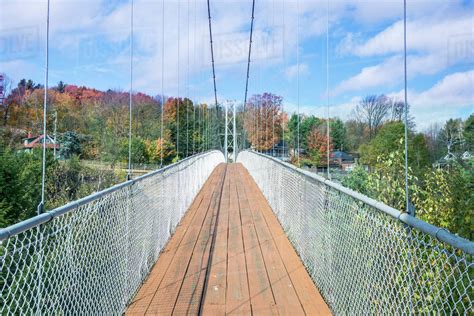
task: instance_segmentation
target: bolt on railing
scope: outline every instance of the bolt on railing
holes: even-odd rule
[[[274,158],[250,151],[240,152],[237,160],[245,166],[262,191],[326,302],[335,314],[368,315],[431,314],[472,315],[474,296],[474,243],[436,227],[321,177]]]
[[[215,167],[225,159],[220,151],[211,151],[187,158],[174,164],[110,188],[4,229],[0,229],[0,314],[119,314],[123,312],[147,275],[176,226]]]

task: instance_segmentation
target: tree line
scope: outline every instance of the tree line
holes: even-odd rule
[[[408,137],[411,201],[419,216],[430,222],[472,238],[473,224],[473,159],[461,159],[462,152],[472,153],[474,139],[474,115],[465,120],[454,118],[446,121],[444,125],[433,124],[423,132],[416,131],[414,120],[405,110],[404,102],[382,95],[372,95],[361,99],[348,119],[344,121],[336,117],[327,119],[305,114],[283,112],[283,97],[270,93],[251,95],[247,104],[239,107],[237,115],[238,144],[258,151],[271,152],[277,147],[283,147],[292,162],[301,166],[326,166],[328,151],[347,151],[359,157],[358,166],[342,181],[344,185],[405,211],[404,174],[404,116],[408,116]],[[56,130],[60,147],[58,155],[64,161],[98,160],[111,165],[128,161],[129,92],[110,90],[104,91],[60,82],[48,91],[48,134]],[[223,107],[194,102],[190,98],[174,97],[155,97],[135,92],[132,96],[132,164],[151,163],[164,165],[195,153],[211,149],[222,149],[224,125]],[[9,90],[3,108],[0,148],[4,165],[26,163],[17,161],[24,137],[29,133],[36,135],[42,134],[43,101],[44,87],[29,80],[21,80],[16,87]],[[52,184],[66,182],[72,187],[77,178],[60,176],[56,169],[69,167],[78,173],[83,185],[89,185],[90,189],[71,188],[70,200],[99,187],[93,182],[98,180],[91,176],[92,170],[86,170],[80,163],[75,166],[54,160],[49,166],[52,177],[59,181]],[[7,198],[10,186],[32,187],[14,181],[22,178],[23,169],[14,174],[2,177],[1,210],[18,209]],[[111,173],[100,180],[102,185],[115,183],[124,179],[124,174]],[[48,195],[55,201],[68,201],[65,197],[57,198],[57,192],[61,191],[58,184],[57,190],[52,190]],[[16,217],[10,214],[5,217],[4,223],[13,223]],[[24,205],[23,209],[35,209],[36,200]],[[39,173],[39,165],[27,167]],[[3,168],[4,176],[11,168]],[[37,161],[31,157],[22,159]]]
[[[56,138],[60,146],[55,158],[51,150],[47,151],[47,165],[46,207],[50,209],[125,180],[126,176],[125,170],[115,168],[115,164],[128,162],[129,139],[129,93],[111,90],[104,91],[60,82],[48,90],[47,134]],[[141,93],[133,93],[132,98],[132,165],[148,163],[156,166],[165,165],[184,157],[213,148],[221,148],[222,107],[213,107],[206,104],[197,104],[188,98],[166,97],[162,105],[161,97],[154,97]],[[24,150],[23,142],[29,135],[36,136],[42,135],[44,86],[25,79],[19,82],[16,87],[9,89],[6,100],[3,104],[2,122],[0,126],[0,226],[4,227],[35,215],[40,198],[41,178],[41,148],[34,148],[30,154]],[[98,161],[111,167],[107,170],[82,163],[85,160]]]
[[[360,100],[346,121],[336,118],[321,118],[311,115],[293,113],[288,120],[288,114],[282,111],[282,98],[269,94],[253,96],[249,102],[245,116],[245,125],[251,147],[258,151],[269,152],[276,143],[286,143],[291,162],[302,167],[307,166],[326,167],[329,152],[337,150],[351,152],[360,158],[353,171],[342,179],[342,184],[402,211],[406,211],[405,174],[405,130],[404,119],[406,114],[408,125],[408,153],[410,205],[414,208],[417,216],[431,223],[473,240],[474,224],[474,160],[471,155],[474,148],[474,113],[465,120],[458,118],[449,119],[442,125],[435,123],[422,132],[416,130],[414,119],[409,112],[405,113],[404,102],[382,95],[371,95]]]

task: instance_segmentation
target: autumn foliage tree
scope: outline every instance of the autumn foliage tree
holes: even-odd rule
[[[170,132],[169,140],[176,145],[176,153],[178,157],[183,157],[187,155],[191,152],[192,154],[192,139],[193,132],[191,129],[195,126],[193,121],[194,119],[194,104],[189,98],[170,98],[165,102],[164,109],[165,128]]]
[[[163,158],[163,163],[166,164],[172,161],[176,154],[176,149],[174,143],[171,142],[170,137],[170,131],[166,130],[162,138],[158,138],[157,140],[147,140],[146,145],[147,149],[150,160],[156,163],[161,163],[161,158]]]
[[[244,119],[244,127],[246,131],[247,139],[255,150],[269,150],[280,141],[282,132],[282,121],[284,117],[281,112],[282,101],[282,97],[269,93],[265,93],[252,96],[246,106],[246,111]]]
[[[312,129],[307,138],[308,150],[306,155],[308,160],[309,160],[310,164],[318,166],[324,165],[327,160],[328,148],[328,138],[324,128],[318,128],[316,127]],[[329,139],[329,152],[333,151],[333,144],[331,139]]]

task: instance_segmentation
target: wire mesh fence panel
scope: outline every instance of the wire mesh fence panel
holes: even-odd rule
[[[474,243],[453,235],[446,231],[428,224],[339,185],[271,157],[250,151],[240,152],[237,160],[245,166],[262,191],[303,262],[317,287],[334,313],[363,315],[368,314],[396,315],[401,314],[446,314],[472,315],[474,295],[474,265],[473,261]]]
[[[221,152],[213,151],[191,157],[170,166],[95,194],[24,222],[0,230],[0,314],[121,314],[146,277],[167,241],[202,186],[216,166],[225,160]]]

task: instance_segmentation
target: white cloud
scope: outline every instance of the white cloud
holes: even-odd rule
[[[465,65],[474,62],[474,55],[471,48],[474,38],[473,20],[472,14],[464,12],[453,16],[453,12],[458,10],[454,7],[446,13],[446,17],[440,18],[439,13],[432,16],[427,16],[407,22],[407,48],[408,52],[407,61],[407,70],[409,78],[415,78],[420,75],[434,75],[450,67],[458,65]],[[340,82],[334,90],[332,94],[338,94],[350,91],[363,91],[364,89],[383,86],[388,87],[401,83],[403,76],[403,61],[401,53],[403,52],[403,21],[397,21],[370,38],[363,41],[363,35],[350,33],[342,40],[337,49],[340,54],[347,54],[363,58],[387,56],[383,61],[378,64],[362,68],[359,73]]]
[[[471,105],[474,109],[474,91],[472,87],[474,86],[474,70],[454,73],[444,77],[430,88],[422,92],[418,93],[411,91],[409,93],[409,102],[412,106],[422,110],[431,110],[437,108],[444,107],[457,109],[458,108],[464,108]],[[401,98],[403,95],[403,91],[400,92],[389,94]]]
[[[446,55],[450,47],[451,42],[461,35],[472,35],[473,31],[473,22],[472,14],[466,14],[455,17],[441,19],[430,17],[407,22],[407,49],[410,51],[430,53],[437,52]],[[350,32],[339,48],[341,52],[350,53],[359,57],[376,56],[381,56],[389,54],[403,52],[403,20],[399,20],[371,38],[365,41],[357,40],[354,34]]]
[[[358,74],[340,82],[332,92],[332,95],[337,95],[349,91],[362,91],[374,87],[385,85],[390,85],[398,81],[403,74],[403,60],[399,57],[393,57],[377,65],[363,68]]]
[[[62,60],[51,60],[52,72],[60,71],[63,80],[73,83],[77,75],[72,71],[84,72],[95,78],[105,78],[99,82],[106,86],[111,72],[123,82],[122,88],[128,87],[128,71],[129,1],[110,2],[105,0],[56,0],[51,2],[51,49],[62,52],[60,58],[68,58],[69,66],[65,66]],[[389,55],[388,59],[377,65],[366,67],[352,77],[346,79],[336,88],[336,92],[358,91],[379,86],[392,87],[403,78],[402,61],[399,54],[402,47],[400,27],[403,6],[399,0],[339,0],[330,2],[329,15],[332,33],[338,27],[347,33],[347,21],[363,30],[374,30],[381,25],[392,24],[371,39],[361,41],[354,33],[352,41],[346,40],[350,52],[360,57]],[[178,62],[181,66],[179,71],[181,96],[186,92],[185,82],[187,75],[187,1],[181,0],[181,37],[179,43],[181,53],[178,61],[177,22],[177,1],[165,1],[165,45],[161,45],[161,1],[135,0],[135,89],[153,94],[160,93],[162,70],[165,75],[165,93],[171,95],[177,93]],[[472,29],[472,16],[469,24],[469,12],[459,13],[459,0],[419,0],[409,3],[409,46],[412,53],[409,57],[409,75],[436,73],[450,65],[462,62],[462,55],[452,58],[446,45],[457,39],[456,34],[461,36]],[[257,1],[254,38],[253,67],[269,67],[294,79],[296,72],[293,59],[296,51],[296,1],[263,0]],[[218,89],[228,83],[230,72],[244,72],[250,23],[251,1],[211,1],[212,26],[216,42]],[[206,2],[197,0],[197,9],[190,0],[190,60],[191,92],[204,96],[212,94],[212,81],[210,77],[210,53]],[[44,1],[0,0],[0,29],[11,31],[17,28],[34,26],[38,30],[40,46],[44,43],[46,5]],[[301,0],[300,5],[300,48],[304,53],[309,42],[312,48],[318,45],[313,39],[326,33],[326,0]],[[19,78],[37,75],[37,80],[42,80],[43,70],[42,56],[44,52],[43,47],[39,47],[34,59],[24,59],[4,61],[0,59],[0,68],[13,73]],[[344,118],[352,109],[354,101],[347,104],[331,106],[331,112]],[[302,63],[299,68],[301,77],[312,71],[319,65]],[[313,107],[301,106],[302,111],[310,111],[321,116],[325,116],[325,107]],[[90,44],[96,53],[85,59],[81,59],[82,48]],[[165,67],[161,67],[161,55],[165,55]],[[113,81],[111,89],[121,84]],[[81,79],[83,84],[88,85],[87,79]],[[231,40],[219,42],[220,37]],[[285,61],[278,56],[284,54]],[[197,19],[194,27],[195,12]],[[268,44],[262,46],[265,39]]]
[[[360,24],[371,25],[382,23],[395,19],[398,19],[403,16],[403,2],[396,0],[339,0],[330,2],[330,9],[338,15],[349,18]],[[409,17],[416,18],[422,16],[430,16],[437,12],[441,12],[452,11],[458,8],[463,0],[418,0],[408,2],[408,11]]]
[[[474,70],[471,71],[452,74],[445,77],[439,82],[435,84],[432,88],[418,95],[414,102],[424,105],[443,106],[455,105],[462,106],[470,105],[474,107]]]
[[[418,129],[422,130],[428,126],[431,122],[438,122],[442,123],[448,119],[454,117],[464,117],[469,114],[474,112],[474,91],[472,88],[474,85],[474,70],[454,73],[444,77],[430,88],[424,91],[418,92],[412,90],[408,92],[408,102],[411,106],[411,111],[417,124]],[[395,97],[400,99],[404,99],[404,91],[390,93],[389,96]]]
[[[474,70],[459,72],[447,75],[437,82],[431,87],[423,91],[418,92],[413,90],[408,90],[408,101],[411,107],[411,113],[414,117],[418,130],[422,130],[428,127],[431,123],[436,122],[443,123],[450,118],[457,117],[466,117],[474,112],[474,79]],[[362,97],[353,97],[350,101],[340,104],[331,104],[329,109],[330,117],[338,117],[344,120],[351,118],[352,112]],[[327,107],[323,105],[315,106],[301,105],[299,109],[300,113],[315,115],[319,117],[327,117]],[[393,97],[400,100],[404,100],[404,90],[388,93],[388,97]],[[297,111],[297,104],[285,102],[285,111],[292,113]]]
[[[288,80],[292,80],[296,77],[298,76],[298,72],[299,72],[299,76],[302,77],[309,75],[310,71],[309,70],[309,65],[306,63],[300,63],[299,66],[296,64],[289,66],[285,69],[285,75]]]
[[[329,109],[329,117],[336,117],[340,118],[344,120],[350,119],[353,110],[359,102],[360,98],[358,97],[353,97],[350,101],[340,104],[330,104]],[[307,115],[313,115],[320,118],[324,118],[328,116],[328,109],[326,105],[300,105],[299,109],[299,113]],[[290,102],[284,102],[284,111],[291,114],[298,112],[298,105]]]
[[[331,95],[338,95],[342,93],[354,91],[359,92],[363,92],[368,89],[378,87],[383,87],[387,89],[403,82],[404,70],[403,57],[399,54],[386,59],[382,62],[376,65],[362,68],[359,73],[342,81],[331,91]],[[437,54],[430,54],[428,55],[411,55],[407,57],[407,71],[408,79],[413,79],[420,75],[433,75],[447,68],[446,61],[447,56],[441,56]]]

